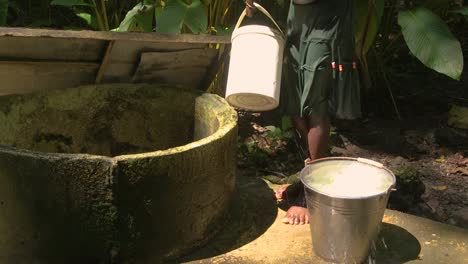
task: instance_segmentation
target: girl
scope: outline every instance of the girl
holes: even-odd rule
[[[290,116],[296,129],[301,147],[307,150],[305,164],[328,155],[328,148],[331,118],[354,119],[360,117],[360,94],[356,64],[353,60],[354,56],[353,7],[353,0],[291,0],[287,21],[285,53],[285,63],[283,67],[283,76],[280,103],[280,110],[286,115]],[[306,207],[303,190],[303,186],[295,187],[300,190],[297,199],[289,209],[283,223],[295,225],[309,223],[309,213]],[[255,8],[252,0],[246,0],[247,15],[251,16]],[[284,186],[275,192],[277,199],[282,199],[285,190],[294,186]]]

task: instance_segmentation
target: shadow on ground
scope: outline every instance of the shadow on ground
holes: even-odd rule
[[[237,190],[229,214],[229,218],[225,226],[216,237],[213,238],[206,246],[196,250],[194,252],[174,261],[167,263],[177,263],[201,260],[218,256],[236,249],[254,240],[263,234],[275,221],[278,212],[276,203],[272,191],[262,179],[254,177],[238,177],[236,186]]]
[[[381,231],[376,244],[377,251],[372,254],[375,261],[374,263],[395,264],[405,263],[409,261],[418,259],[421,251],[421,246],[416,237],[402,227],[387,223],[382,223]]]

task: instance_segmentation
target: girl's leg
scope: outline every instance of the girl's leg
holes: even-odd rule
[[[309,156],[310,160],[312,161],[316,159],[327,157],[329,153],[328,147],[330,138],[330,128],[331,126],[329,117],[309,116],[308,121],[308,129],[307,140],[308,144]]]
[[[307,150],[308,146],[308,135],[309,131],[308,124],[309,123],[307,118],[305,118],[297,116],[292,116],[294,117],[291,117],[292,122],[296,131],[297,139],[298,137],[298,142],[300,145],[301,151],[305,152],[300,154],[305,155],[309,156],[309,154]],[[308,157],[303,157],[304,159]]]
[[[297,116],[291,116],[291,120],[296,131],[295,136],[300,149],[300,156],[304,159],[308,158],[309,153],[308,148],[308,135],[309,131],[308,126],[308,119]],[[303,187],[299,182],[299,186],[291,186],[287,184],[280,187],[275,191],[275,196],[277,200],[287,199],[289,195],[289,197],[293,197],[297,196]]]
[[[330,129],[331,125],[328,117],[320,117],[310,116],[308,119],[308,127],[307,140],[309,153],[309,157],[311,161],[328,156],[328,148]],[[305,201],[304,193],[302,192],[299,196],[297,201],[295,205],[290,207],[287,212],[286,216],[283,220],[284,224],[300,225],[309,223],[309,217],[310,217],[308,209],[306,208]]]

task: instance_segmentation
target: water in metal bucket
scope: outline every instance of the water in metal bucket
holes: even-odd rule
[[[330,158],[317,160],[303,169],[301,173],[301,180],[305,187],[307,206],[311,216],[310,226],[314,251],[319,256],[326,260],[338,263],[361,263],[367,258],[372,243],[377,237],[390,192],[395,184],[395,175],[381,164],[370,160],[350,158]]]

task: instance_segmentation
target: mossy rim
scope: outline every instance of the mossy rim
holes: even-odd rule
[[[139,153],[116,155],[103,155],[88,153],[66,153],[39,151],[0,143],[0,147],[5,151],[10,151],[19,152],[24,154],[48,157],[64,157],[102,158],[109,158],[117,161],[132,158],[142,158],[156,156],[163,156],[188,151],[210,143],[220,139],[232,130],[236,128],[237,124],[237,113],[224,99],[217,95],[206,93],[191,89],[186,89],[178,87],[170,87],[162,85],[146,84],[106,84],[104,85],[90,85],[64,89],[49,91],[38,93],[40,95],[46,95],[50,94],[55,95],[75,89],[98,89],[104,87],[110,87],[118,89],[123,89],[127,88],[140,89],[151,88],[155,87],[167,89],[181,94],[191,94],[195,99],[204,109],[200,111],[210,111],[217,123],[217,129],[212,133],[197,140],[192,141],[186,144],[181,145],[160,150],[146,151]],[[16,97],[21,96],[27,99],[37,94],[28,94],[26,95],[15,95]]]

